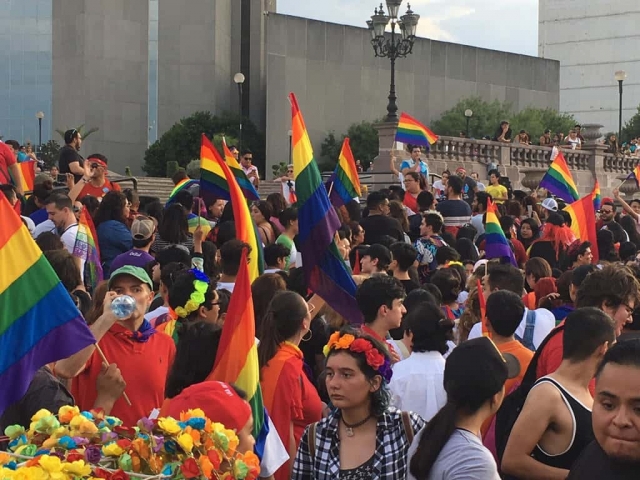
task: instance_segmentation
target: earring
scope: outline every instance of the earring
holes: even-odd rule
[[[309,334],[309,336],[308,338],[304,338],[306,337],[306,334],[303,336],[301,340],[304,342],[307,342],[311,340],[313,335],[311,330],[309,329],[307,333]]]

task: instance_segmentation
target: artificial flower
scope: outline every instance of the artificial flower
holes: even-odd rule
[[[370,341],[367,340],[363,338],[359,338],[355,340],[354,340],[350,347],[350,350],[357,353],[362,353],[374,348]]]
[[[0,452],[0,466],[4,465],[10,461],[12,457],[8,454],[4,452]]]
[[[198,292],[197,291],[192,293],[190,297],[192,301],[196,303],[199,305],[203,304],[205,300],[205,296],[204,293]]]
[[[199,282],[203,282],[207,284],[210,282],[209,277],[201,271],[197,269],[193,268],[188,271],[193,274],[195,278],[194,283]]]
[[[210,461],[212,463],[213,467],[215,470],[219,470],[220,467],[222,462],[222,459],[218,452],[212,449],[211,449],[207,451],[207,457]]]
[[[134,452],[138,453],[142,458],[147,459],[150,457],[151,453],[149,445],[141,438],[137,438],[133,440],[131,445]]]
[[[180,447],[187,453],[191,453],[193,449],[194,444],[194,440],[192,436],[187,433],[185,433],[177,437],[177,442]]]
[[[58,444],[62,447],[68,450],[72,449],[77,448],[77,443],[71,437],[67,436],[63,436],[58,440]]]
[[[80,414],[80,409],[76,406],[61,406],[58,412],[58,418],[60,422],[66,424],[70,422],[74,417]]]
[[[175,435],[179,433],[181,429],[176,420],[172,418],[160,418],[158,421],[158,427],[163,431],[171,435]]]
[[[196,311],[199,307],[200,305],[201,304],[194,301],[194,300],[190,298],[186,303],[185,306],[186,311],[188,312],[192,312]]]
[[[88,445],[85,450],[85,457],[86,461],[92,464],[97,464],[101,459],[102,455],[101,448],[96,445]]]
[[[80,460],[84,461],[84,455],[76,450],[71,450],[73,451],[67,452],[65,460],[68,462],[80,461]]]
[[[6,427],[4,432],[7,437],[11,440],[12,440],[26,433],[26,431],[24,427],[20,425],[14,425]]]
[[[124,453],[124,449],[121,448],[116,442],[112,442],[102,447],[102,451],[103,455],[111,457],[118,457]]]
[[[185,318],[188,316],[188,312],[182,307],[176,307],[175,312],[180,318]]]
[[[133,468],[133,464],[131,456],[127,453],[124,453],[119,457],[118,462],[118,467],[124,471],[131,471]]]
[[[336,349],[349,349],[349,348],[351,344],[355,339],[354,335],[348,334],[344,334],[342,337],[341,336],[335,346]]]
[[[68,462],[63,464],[63,471],[75,477],[83,477],[91,475],[91,466],[87,464],[82,460],[78,460],[76,461]]]
[[[59,457],[53,456],[49,456],[45,455],[45,456],[40,457],[39,464],[42,468],[50,474],[58,473],[62,471],[62,462]]]
[[[187,421],[193,418],[205,418],[205,414],[201,409],[197,408],[195,409],[190,409],[185,412],[181,412],[180,416],[180,420],[183,421]]]
[[[249,467],[241,460],[236,460],[233,464],[233,471],[234,477],[240,480],[244,480],[249,472]]]
[[[163,466],[164,466],[162,458],[159,456],[154,454],[150,456],[148,460],[148,464],[152,472],[156,473],[164,472]]]
[[[340,332],[338,331],[336,332],[335,332],[331,335],[327,344],[328,345],[330,349],[337,343],[340,337]]]
[[[39,409],[31,418],[31,422],[36,422],[45,417],[53,416],[53,414],[49,411],[45,409]]]
[[[14,452],[18,455],[29,456],[33,456],[37,451],[37,446],[32,444],[26,444],[28,445],[23,445],[19,447]]]
[[[112,474],[110,478],[110,480],[130,480],[130,477],[122,470],[118,470]]]
[[[196,478],[200,476],[200,470],[196,461],[194,458],[187,458],[183,463],[180,468],[182,473],[186,479]]]
[[[329,354],[331,349],[330,348],[328,344],[323,347],[323,354],[326,358]]]
[[[365,353],[367,364],[371,366],[375,371],[384,364],[385,359],[384,355],[380,353],[377,349],[373,348]]]
[[[51,433],[60,427],[60,423],[56,417],[52,415],[40,417],[33,425],[33,430],[39,433]]]
[[[196,430],[203,430],[205,426],[206,422],[204,418],[191,418],[185,422],[190,427]]]

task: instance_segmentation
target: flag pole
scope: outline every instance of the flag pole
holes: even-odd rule
[[[96,342],[94,345],[104,364],[108,367],[110,364],[101,348],[100,347]],[[122,395],[128,406],[132,405],[130,400],[128,396],[125,391],[124,392],[123,390]]]

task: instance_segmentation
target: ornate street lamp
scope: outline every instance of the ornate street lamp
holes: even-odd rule
[[[245,81],[245,75],[239,72],[234,75],[233,80],[237,84],[238,88],[239,102],[240,122],[239,127],[238,150],[239,155],[242,155],[243,125],[242,109],[243,101],[243,84]]]
[[[466,119],[466,137],[470,139],[470,120],[473,115],[473,111],[470,109],[466,109],[464,113],[464,115]]]
[[[388,15],[384,11],[382,4],[374,10],[374,15],[366,22],[371,35],[371,41],[376,57],[386,57],[390,59],[391,65],[391,77],[386,120],[390,122],[398,121],[395,86],[395,61],[399,58],[404,58],[411,53],[415,39],[417,26],[420,16],[413,12],[409,3],[406,14],[398,19],[398,13],[402,0],[386,0]],[[391,33],[390,37],[385,36],[385,29],[391,22]],[[400,31],[400,36],[396,35],[396,25]]]
[[[615,78],[618,82],[619,86],[619,115],[618,142],[621,143],[622,116],[623,102],[622,98],[623,96],[623,83],[627,76],[625,71],[620,70],[615,72]]]
[[[42,145],[42,122],[45,116],[44,112],[40,111],[38,111],[35,115],[38,120],[39,134],[39,141],[38,146],[40,151],[41,151]]]

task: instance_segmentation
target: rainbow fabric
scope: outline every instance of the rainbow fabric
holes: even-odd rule
[[[199,184],[199,181],[197,180],[187,178],[182,180],[176,184],[169,197],[166,203],[166,207],[167,206],[174,202],[176,194],[181,191],[185,189],[190,189],[190,188]]]
[[[628,175],[627,179],[633,178],[635,181],[638,188],[640,188],[640,164],[634,168],[634,170]]]
[[[489,198],[486,212],[485,239],[485,255],[487,259],[501,258],[508,258],[513,266],[518,267],[514,254],[504,233],[498,219],[496,206]]]
[[[242,168],[227,146],[224,136],[222,141],[224,157],[227,164],[230,168],[240,187],[245,197],[246,198],[251,201],[256,201],[260,200],[259,195],[254,186],[250,181]]]
[[[593,201],[594,205],[594,211],[596,212],[600,209],[602,201],[601,192],[598,180],[596,178],[595,183],[592,192]]]
[[[17,164],[21,172],[21,186],[24,192],[32,191],[34,187],[35,181],[35,176],[36,162],[34,159],[29,161],[21,162]],[[14,185],[18,186],[16,179],[12,178]]]
[[[327,184],[330,192],[330,201],[336,209],[362,196],[361,191],[359,178],[354,158],[350,146],[350,141],[348,137],[344,139],[337,166]]]
[[[200,226],[203,233],[205,237],[208,235],[211,230],[211,225],[207,219],[197,215],[191,214],[188,219],[188,228],[190,233],[194,234],[198,226]]]
[[[577,188],[562,152],[558,150],[555,158],[539,184],[540,187],[545,188],[553,194],[568,203],[573,202],[579,198]]]
[[[12,404],[25,394],[37,370],[48,364],[70,356],[96,342],[73,301],[17,214],[4,195],[0,195],[0,266],[0,371],[0,415]]]
[[[351,324],[362,324],[362,315],[354,298],[356,286],[339,252],[333,237],[341,224],[330,202],[317,165],[304,121],[294,94],[290,92],[289,96],[292,108],[292,139],[294,172],[298,202],[299,240],[305,275],[309,289],[320,296],[337,312]]]
[[[86,208],[82,210],[78,224],[78,230],[73,251],[73,255],[85,261],[88,268],[87,272],[88,276],[87,280],[94,290],[94,292],[99,282],[103,280],[103,270],[101,264],[99,248],[97,237],[93,221]]]
[[[202,194],[211,193],[219,198],[225,198],[231,202],[233,211],[236,231],[236,238],[250,245],[251,251],[249,264],[250,282],[254,281],[264,271],[264,261],[262,245],[256,226],[252,219],[247,201],[232,171],[206,136],[203,133],[201,148],[201,181],[200,185]],[[217,194],[224,191],[224,196]]]
[[[257,347],[255,339],[255,324],[251,285],[251,277],[247,262],[247,249],[245,248],[241,256],[240,267],[228,308],[227,319],[224,324],[213,369],[207,378],[209,380],[226,382],[235,385],[244,391],[251,406],[253,415],[253,434],[256,441],[256,447],[257,453],[261,458],[268,429],[268,418],[264,409],[260,381],[259,365]]]
[[[405,113],[401,113],[394,141],[414,145],[428,146],[438,141],[438,136],[427,127],[412,117]]]
[[[592,246],[591,250],[593,255],[592,263],[597,265],[599,258],[597,244],[597,235],[595,213],[594,207],[593,194],[589,194],[565,207],[564,211],[568,212],[572,220],[571,229],[577,238],[582,242],[587,241],[591,242]]]

